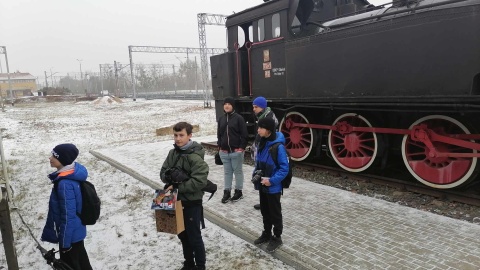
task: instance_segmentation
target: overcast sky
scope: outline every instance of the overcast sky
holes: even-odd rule
[[[99,64],[113,64],[114,60],[128,64],[128,45],[141,45],[171,47],[199,47],[197,19],[197,13],[205,13],[229,15],[262,3],[264,0],[176,0],[172,1],[160,0],[140,0],[136,1],[120,0],[44,0],[40,1],[30,0],[1,0],[0,5],[0,46],[6,46],[9,60],[10,72],[28,72],[35,76],[42,77],[44,71],[65,75],[69,72],[79,72],[81,59],[82,72],[99,72]],[[133,62],[171,64],[178,63],[177,57],[186,57],[181,55],[135,53]],[[206,26],[207,48],[225,48],[225,28],[220,26]],[[0,55],[3,72],[6,72],[4,55]],[[372,2],[385,2],[378,0]]]

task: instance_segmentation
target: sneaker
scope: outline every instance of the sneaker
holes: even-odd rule
[[[268,245],[266,249],[266,251],[272,253],[280,247],[283,243],[280,236],[272,236]]]
[[[254,243],[255,245],[259,245],[263,243],[268,242],[271,238],[272,237],[271,233],[269,233],[265,231],[263,231],[260,237],[255,240]]]
[[[196,269],[195,263],[192,261],[184,261],[183,263],[183,267],[179,270],[192,270]]]
[[[224,190],[224,195],[221,201],[223,203],[227,203],[231,198],[231,194],[230,190]]]
[[[255,204],[254,207],[254,209],[258,210],[262,209],[261,208],[260,204]]]
[[[243,195],[242,190],[235,189],[235,191],[233,197],[232,196],[231,201],[235,202],[238,201],[243,198]]]

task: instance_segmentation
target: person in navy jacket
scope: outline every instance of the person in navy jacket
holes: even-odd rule
[[[73,270],[87,270],[92,269],[89,258],[84,246],[84,240],[86,236],[86,226],[82,224],[80,217],[76,214],[82,212],[82,197],[79,182],[86,181],[88,174],[87,169],[82,165],[73,161],[78,157],[79,152],[76,146],[72,144],[59,144],[53,150],[50,158],[50,165],[58,170],[48,175],[54,186],[51,191],[48,214],[45,226],[40,240],[52,243],[58,243],[60,251],[60,259],[70,266]]]
[[[264,230],[259,238],[253,242],[257,245],[267,242],[269,243],[266,249],[269,252],[273,252],[283,244],[281,237],[283,230],[283,222],[280,198],[282,194],[282,181],[287,175],[289,171],[289,163],[286,149],[284,145],[285,141],[284,135],[280,132],[276,132],[275,120],[271,118],[261,118],[258,123],[258,133],[261,138],[258,146],[252,182],[254,181],[255,189],[259,190],[260,204],[260,209],[263,219]],[[277,158],[278,166],[273,160],[270,149],[275,143],[279,143],[277,154]],[[255,175],[259,175],[259,171],[261,171],[261,180],[255,179]]]

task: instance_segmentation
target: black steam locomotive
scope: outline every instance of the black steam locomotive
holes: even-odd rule
[[[228,35],[228,53],[211,57],[212,88],[216,103],[217,117],[223,113],[222,101],[227,95],[235,98],[237,111],[245,117],[251,135],[255,133],[251,99],[263,95],[281,120],[280,129],[286,137],[288,150],[295,161],[331,162],[350,172],[369,172],[379,173],[398,170],[408,177],[434,188],[449,189],[479,182],[480,133],[480,0],[399,0],[386,5],[374,6],[363,0],[271,0],[228,17],[226,23]]]

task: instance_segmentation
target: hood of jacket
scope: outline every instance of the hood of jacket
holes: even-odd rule
[[[86,180],[88,176],[88,172],[86,168],[84,166],[77,162],[75,162],[73,168],[70,168],[66,170],[62,170],[54,172],[48,175],[49,179],[53,182],[55,182],[61,179],[68,179],[78,181],[86,181]]]
[[[285,144],[285,138],[283,134],[284,133],[279,132],[275,132],[276,136],[277,137],[273,140],[267,140],[265,146],[267,148],[268,148],[274,144],[278,142],[284,144]]]

